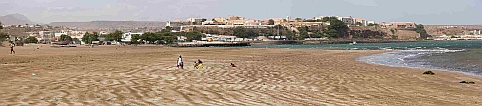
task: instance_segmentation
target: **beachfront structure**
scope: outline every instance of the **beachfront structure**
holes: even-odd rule
[[[482,30],[478,29],[473,31],[472,30],[472,34],[477,35],[481,35],[482,33],[481,32]]]
[[[128,32],[130,33],[124,33],[121,40],[123,42],[131,42],[132,37],[133,35],[137,35],[141,36],[144,34],[142,33],[134,33]]]

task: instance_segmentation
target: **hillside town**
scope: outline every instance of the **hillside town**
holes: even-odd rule
[[[164,23],[160,22],[153,23],[145,22],[141,24],[136,24],[136,22],[122,22],[113,26],[122,26],[120,27],[111,27],[114,25],[104,25],[98,24],[92,27],[85,26],[86,23],[81,23],[84,27],[74,23],[64,22],[55,22],[54,25],[66,25],[64,26],[40,25],[39,24],[31,25],[2,25],[3,29],[2,32],[11,35],[9,40],[16,41],[23,41],[29,37],[36,40],[28,43],[47,43],[63,41],[62,36],[68,36],[70,41],[72,39],[74,44],[89,44],[83,40],[85,34],[98,34],[99,38],[95,39],[101,42],[105,42],[105,36],[116,31],[123,31],[122,40],[117,40],[107,44],[131,44],[132,34],[141,36],[145,33],[153,32],[159,32],[167,30],[172,33],[189,32],[198,32],[203,34],[202,38],[198,39],[187,39],[187,37],[182,35],[172,38],[177,42],[198,42],[202,41],[206,42],[219,41],[226,42],[241,41],[262,41],[285,40],[326,40],[335,38],[350,39],[387,39],[410,40],[422,39],[445,40],[482,40],[481,29],[470,29],[464,28],[457,31],[463,31],[459,33],[446,33],[430,36],[425,30],[424,26],[411,22],[378,22],[361,18],[334,16],[321,16],[310,18],[293,18],[289,16],[282,18],[270,18],[263,20],[252,19],[239,16],[230,16],[228,17],[216,17],[211,19],[201,18],[189,18],[185,20],[180,20],[168,21]],[[325,33],[330,31],[331,25],[333,20],[342,22],[347,28],[345,33],[340,33],[340,29],[335,29],[335,33]],[[236,30],[242,30],[238,28],[243,28],[248,35],[242,37]],[[449,29],[458,28],[457,26],[443,26],[437,29]],[[125,27],[132,24],[136,27]],[[422,31],[416,27],[422,27]],[[147,39],[135,39],[139,41]]]

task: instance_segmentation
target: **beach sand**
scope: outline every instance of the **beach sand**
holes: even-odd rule
[[[0,105],[142,105],[247,105],[251,106],[262,105],[290,106],[297,105],[406,105],[438,106],[445,105],[459,106],[482,105],[482,78],[454,72],[434,71],[436,75],[422,75],[425,70],[391,67],[363,63],[355,61],[358,57],[387,51],[377,51],[311,50],[269,49],[229,48],[176,48],[133,46],[109,46],[90,48],[82,46],[74,48],[53,48],[46,46],[34,46],[15,47],[17,54],[9,55],[9,48],[0,47]],[[179,55],[183,56],[185,70],[177,69],[176,60]],[[204,69],[194,69],[193,62],[200,58],[204,63]],[[459,81],[473,81],[477,84],[460,84]],[[238,67],[230,67],[230,63],[234,63]],[[32,73],[39,74],[33,77]]]

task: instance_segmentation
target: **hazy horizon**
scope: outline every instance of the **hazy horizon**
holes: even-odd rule
[[[94,0],[22,0],[14,0],[10,1],[0,1],[0,9],[6,10],[0,13],[1,16],[18,13],[26,16],[33,22],[48,24],[52,22],[78,22],[101,21],[167,21],[179,19],[184,20],[191,17],[198,17],[210,19],[216,17],[227,17],[230,15],[242,16],[251,19],[284,18],[287,16],[306,18],[312,18],[318,16],[351,16],[379,22],[404,22],[408,21],[422,24],[445,25],[478,25],[482,24],[482,1],[478,0],[448,0],[444,1],[432,0],[351,0],[264,0],[260,1],[250,0],[237,1],[233,0],[184,0],[180,1],[168,0],[153,0],[141,1],[119,0],[104,0],[100,1]]]

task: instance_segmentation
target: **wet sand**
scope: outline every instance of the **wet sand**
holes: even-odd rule
[[[438,106],[443,105],[459,106],[482,105],[482,78],[470,76],[459,73],[435,71],[436,75],[421,75],[426,70],[390,67],[363,63],[355,61],[357,57],[384,52],[384,51],[353,51],[317,50],[261,49],[222,48],[178,48],[115,46],[90,48],[86,47],[66,48],[36,47],[27,46],[16,48],[17,54],[13,55],[8,54],[10,48],[0,47],[0,105],[138,105],[142,106],[147,105],[266,105],[286,106],[299,105],[408,105]],[[184,56],[185,70],[175,68],[178,55]],[[192,65],[197,59],[201,59],[204,63],[204,69],[194,69]],[[477,83],[471,85],[458,83],[463,80]],[[230,67],[230,63],[234,63],[237,67]],[[32,76],[32,72],[38,74],[38,76]]]

